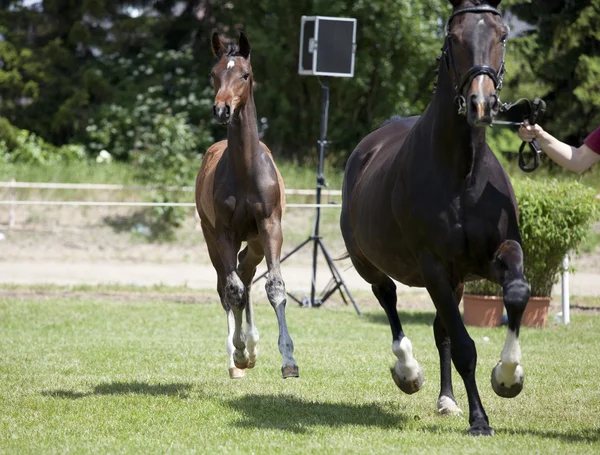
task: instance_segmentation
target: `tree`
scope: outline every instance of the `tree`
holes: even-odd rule
[[[600,0],[531,0],[506,2],[506,6],[510,6],[510,11],[522,20],[534,25],[534,28],[515,40],[511,44],[516,54],[518,64],[511,73],[508,83],[516,95],[531,98],[538,96],[544,98],[548,107],[543,126],[564,141],[573,144],[581,144],[584,137],[600,124],[600,31],[597,26],[600,19]]]

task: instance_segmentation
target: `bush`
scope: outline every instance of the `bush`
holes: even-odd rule
[[[524,274],[531,287],[531,296],[551,296],[553,285],[557,282],[564,255],[571,251],[577,252],[583,241],[591,232],[591,225],[598,217],[598,208],[596,198],[596,191],[575,181],[539,180],[524,179],[514,181],[513,184],[519,206],[519,220],[524,256]],[[465,292],[473,294],[501,295],[500,288],[485,280],[478,280],[465,284]]]

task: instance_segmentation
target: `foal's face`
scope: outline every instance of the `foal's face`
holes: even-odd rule
[[[246,35],[242,32],[239,39],[238,48],[230,47],[228,51],[215,32],[212,37],[212,51],[219,60],[211,71],[212,82],[216,93],[213,108],[213,116],[222,123],[229,123],[233,115],[237,114],[246,103],[252,90],[252,69],[250,63],[250,45]]]
[[[509,30],[502,21],[501,16],[487,12],[471,13],[467,12],[455,16],[449,26],[449,37],[451,41],[452,55],[457,73],[463,79],[475,66],[486,66],[491,67],[500,79],[504,71],[505,41]],[[499,108],[499,99],[493,78],[488,74],[476,74],[474,78],[453,82],[459,85],[460,93],[464,98],[466,106],[468,123],[476,127],[490,125]],[[460,2],[452,1],[463,7],[467,7],[479,4],[479,2]],[[481,4],[488,4],[493,7],[497,7],[500,1],[489,1]],[[453,74],[453,79],[458,76]]]

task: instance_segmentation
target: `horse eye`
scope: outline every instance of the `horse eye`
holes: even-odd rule
[[[248,79],[250,75],[249,73],[243,73],[245,74],[241,77],[245,80],[249,80]]]

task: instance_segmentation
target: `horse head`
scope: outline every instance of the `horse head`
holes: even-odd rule
[[[450,0],[454,8],[447,24],[447,33],[443,49],[443,56],[455,90],[455,98],[459,106],[459,114],[465,114],[470,126],[481,127],[490,125],[500,106],[499,95],[505,70],[505,58],[506,40],[509,29],[503,22],[501,13],[497,8],[501,0],[478,1]]]
[[[216,65],[212,68],[211,73],[212,82],[216,92],[213,110],[214,117],[222,123],[229,123],[232,117],[240,111],[246,104],[252,92],[252,68],[250,62],[250,44],[246,35],[241,31],[237,45],[229,45],[227,49],[215,31],[212,36],[211,45],[214,55],[219,59]]]

